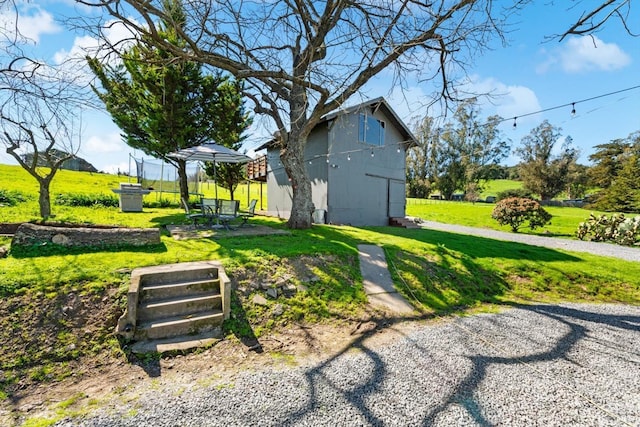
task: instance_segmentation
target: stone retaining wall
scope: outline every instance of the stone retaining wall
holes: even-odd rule
[[[160,244],[160,230],[156,228],[120,228],[66,227],[40,225],[28,223],[24,223],[18,227],[12,240],[12,246],[27,246],[51,243],[66,246],[120,246],[124,245],[139,246]]]
[[[0,223],[0,235],[14,235],[18,228],[23,223]]]

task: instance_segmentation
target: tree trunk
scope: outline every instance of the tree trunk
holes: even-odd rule
[[[50,178],[45,178],[43,179],[38,179],[39,185],[39,201],[40,215],[45,221],[51,216],[50,199],[50,195],[49,188],[51,180]]]
[[[291,214],[287,224],[289,228],[296,229],[303,229],[310,228],[312,224],[311,218],[313,209],[311,184],[306,173],[304,159],[304,141],[297,140],[296,142],[291,141],[288,148],[281,157],[286,172],[291,179],[293,197]]]
[[[176,160],[176,163],[178,172],[180,192],[181,203],[185,211],[189,212],[189,199],[188,178],[186,168],[186,160]]]

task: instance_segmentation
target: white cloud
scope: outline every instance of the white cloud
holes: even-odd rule
[[[518,117],[542,110],[540,104],[534,91],[528,87],[516,85],[509,85],[493,78],[487,78],[481,79],[477,76],[471,76],[471,80],[465,85],[465,90],[470,93],[491,94],[491,98],[480,98],[479,103],[483,113],[488,115],[497,114],[505,119],[509,118]],[[518,123],[540,120],[538,115],[533,115],[518,119]]]
[[[88,36],[82,36],[74,38],[74,43],[70,50],[61,49],[54,54],[53,59],[56,64],[61,64],[70,59],[75,59],[84,58],[90,51],[95,50],[98,46],[98,41],[94,37]]]
[[[100,169],[103,172],[111,174],[128,173],[129,173],[129,164],[126,162],[119,162],[121,163],[114,164],[110,164]]]
[[[21,37],[34,44],[38,44],[42,36],[46,34],[53,34],[61,31],[61,27],[56,23],[52,15],[37,5],[25,4],[20,4],[17,17],[15,10],[9,7],[8,2],[4,2],[5,4],[0,9],[0,25],[8,33],[5,35],[11,37],[16,36],[15,31],[16,28]]]
[[[428,111],[427,104],[429,98],[424,92],[422,87],[414,86],[403,89],[396,87],[389,93],[385,97],[391,107],[402,120],[409,126],[415,121],[423,118],[428,113],[434,115],[432,111]]]
[[[83,143],[81,151],[95,158],[97,153],[115,153],[129,150],[129,148],[122,140],[122,138],[118,132],[115,132],[104,135],[92,135]]]
[[[543,51],[542,53],[548,55],[545,61],[538,65],[537,70],[538,73],[544,73],[553,67],[558,66],[564,71],[572,74],[591,71],[610,71],[622,68],[631,63],[631,58],[619,46],[614,43],[607,43],[595,36],[571,37],[561,48],[549,52]]]
[[[98,55],[107,53],[110,50],[105,50],[105,41],[99,41],[96,37],[85,35],[76,37],[72,46],[69,50],[65,49],[60,50],[54,54],[54,60],[58,65],[70,59],[84,59],[86,55]],[[130,46],[134,38],[134,34],[121,22],[112,21],[105,23],[103,31],[103,36],[110,46],[117,46],[122,50]]]
[[[93,36],[86,35],[75,37],[73,45],[68,49],[59,49],[53,56],[54,63],[64,68],[66,72],[80,77],[81,80],[89,81],[93,79],[93,74],[90,70],[86,62],[86,56],[102,58],[107,54],[107,60],[113,63],[117,63],[120,59],[115,55],[106,47],[104,42]],[[124,24],[116,22],[110,22],[105,25],[104,35],[109,45],[116,46],[120,49],[125,49],[133,43],[134,35]]]

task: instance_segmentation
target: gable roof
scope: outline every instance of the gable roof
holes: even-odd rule
[[[400,132],[404,142],[408,144],[407,148],[417,144],[416,138],[406,125],[398,116],[383,97],[379,97],[345,108],[338,109],[323,116],[317,126],[330,121],[340,116],[364,110],[368,108],[373,112],[380,110],[388,117],[392,125]],[[268,141],[257,148],[256,151],[271,147],[276,143],[276,138],[273,138]]]
[[[394,127],[399,130],[403,138],[410,146],[416,144],[417,142],[416,138],[406,125],[398,116],[383,97],[380,97],[352,106],[329,113],[322,118],[320,123],[326,122],[332,120],[337,117],[342,115],[360,111],[370,108],[372,112],[380,110],[389,118]]]

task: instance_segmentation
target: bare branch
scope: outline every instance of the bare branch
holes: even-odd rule
[[[629,18],[631,14],[631,0],[604,0],[603,2],[592,9],[583,12],[578,20],[565,32],[560,36],[559,40],[562,41],[569,35],[589,35],[596,32],[612,19],[618,19],[629,35],[636,37],[640,35],[640,33],[635,33],[629,26]]]

